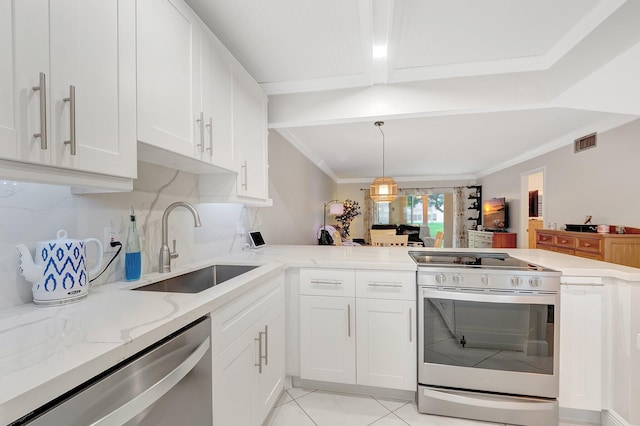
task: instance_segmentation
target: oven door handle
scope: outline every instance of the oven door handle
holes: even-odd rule
[[[557,294],[528,294],[524,295],[520,294],[488,293],[489,292],[475,293],[456,291],[450,291],[428,288],[422,288],[422,294],[423,298],[427,298],[444,299],[460,301],[501,303],[522,304],[542,304],[553,305],[557,304]]]
[[[534,405],[530,402],[512,401],[508,401],[502,398],[491,399],[490,395],[483,398],[477,398],[454,394],[446,391],[436,391],[428,389],[421,389],[424,395],[439,401],[444,401],[457,404],[476,406],[494,409],[520,411],[546,411],[554,409],[555,401],[553,400],[548,401],[542,400]]]

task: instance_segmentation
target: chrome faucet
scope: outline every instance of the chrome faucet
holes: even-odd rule
[[[176,239],[173,240],[173,252],[171,252],[168,246],[168,218],[170,213],[177,207],[185,207],[191,212],[194,218],[194,227],[200,227],[201,225],[199,214],[195,207],[186,202],[176,202],[169,205],[164,211],[162,219],[162,244],[159,255],[159,272],[164,273],[171,272],[171,259],[179,257],[179,255],[176,251]]]

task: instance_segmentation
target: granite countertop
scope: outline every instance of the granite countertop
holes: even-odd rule
[[[395,248],[312,246],[271,246],[258,250],[251,250],[196,262],[176,268],[169,274],[150,273],[134,283],[116,282],[91,289],[89,297],[78,303],[57,307],[38,307],[28,304],[0,310],[0,424],[11,422],[204,315],[292,267],[416,270],[416,265],[408,255],[406,247]],[[507,249],[460,249],[466,251],[493,251],[506,252],[515,257],[561,271],[564,277],[611,277],[640,282],[640,269],[624,267],[541,250]],[[215,263],[241,263],[261,266],[223,284],[196,294],[127,291],[132,288],[196,270]]]

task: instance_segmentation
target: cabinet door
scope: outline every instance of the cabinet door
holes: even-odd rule
[[[601,286],[577,285],[561,285],[561,296],[560,326],[559,393],[559,402],[561,407],[599,412],[602,408],[601,398],[602,386],[602,305],[603,295]]]
[[[51,2],[50,14],[51,81],[50,112],[51,120],[52,164],[92,172],[127,177],[136,177],[135,78],[135,5],[126,0],[84,0],[80,2],[68,0]],[[70,141],[72,131],[76,134],[76,154],[72,155],[71,146],[64,141]],[[75,102],[75,117],[72,117],[72,102]],[[70,95],[71,86],[75,87],[75,96]]]
[[[254,398],[254,392],[255,376],[258,369],[258,335],[256,327],[251,327],[223,351],[213,359],[213,425],[243,426],[256,424],[255,419],[256,415],[253,408],[255,403]]]
[[[416,305],[414,301],[368,299],[357,299],[356,303],[357,355],[357,384],[364,385],[415,391],[417,385],[416,378]]]
[[[233,127],[234,139],[239,151],[240,170],[238,175],[237,194],[241,196],[262,199],[268,198],[267,181],[267,101],[265,93],[244,69],[237,64],[234,69],[233,103],[234,123]]]
[[[493,248],[516,248],[517,244],[517,233],[494,233],[492,239],[492,244]]]
[[[230,60],[230,55],[214,35],[207,29],[203,27],[201,40],[202,100],[203,117],[205,122],[205,147],[201,159],[229,170],[238,170],[237,164],[234,164],[234,144],[232,132],[232,64]]]
[[[285,348],[284,301],[282,298],[279,303],[262,319],[257,322],[258,332],[262,332],[262,350],[264,357],[262,361],[262,372],[258,372],[254,389],[255,393],[255,404],[254,409],[257,414],[258,424],[261,424],[269,413],[279,397],[284,387],[285,371]]]
[[[193,158],[196,154],[196,142],[200,137],[200,127],[198,121],[200,114],[199,59],[199,22],[191,10],[182,0],[137,0],[137,58],[138,74],[137,85],[138,107],[138,140],[174,153]]]
[[[3,143],[2,156],[6,158],[13,157],[22,161],[49,165],[51,161],[51,154],[54,143],[50,134],[49,124],[53,117],[53,113],[50,109],[50,94],[51,76],[49,60],[49,9],[47,0],[29,0],[23,1],[3,2],[3,7],[13,7],[13,56],[15,71],[14,78],[15,118],[18,142],[17,149]],[[3,19],[8,19],[8,26],[2,25],[2,31],[11,31],[11,14],[8,10],[8,15],[2,14]],[[39,86],[42,72],[46,90],[33,91],[34,87]],[[40,138],[33,135],[47,133],[46,146]],[[11,63],[11,55],[3,55],[3,64]],[[5,96],[3,90],[2,102],[14,100],[12,95]],[[8,129],[3,130],[3,135],[11,131],[10,123],[2,123],[3,127],[9,125]],[[10,33],[8,38],[2,38],[2,43],[6,43],[12,38]],[[1,85],[9,82],[3,78]],[[11,73],[6,68],[3,73]]]
[[[0,3],[0,51],[5,52],[0,58],[0,158],[4,158],[13,159],[17,158],[17,147],[18,139],[16,125],[14,118],[14,81],[17,76],[14,71],[14,45],[13,24],[12,19],[14,7],[14,2],[6,1]]]
[[[351,298],[316,296],[300,296],[300,377],[305,379],[352,384],[356,384],[356,369],[355,306],[355,298]]]

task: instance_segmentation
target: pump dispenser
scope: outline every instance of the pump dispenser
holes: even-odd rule
[[[125,251],[125,281],[134,281],[140,279],[141,273],[141,255],[140,240],[136,225],[136,220],[133,206],[131,209],[129,230],[126,242]]]

